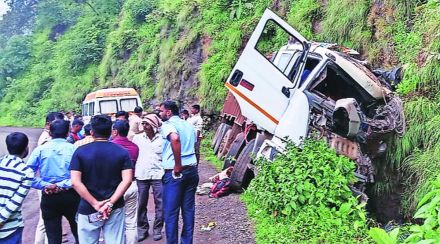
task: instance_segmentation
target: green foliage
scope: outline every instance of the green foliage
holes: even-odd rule
[[[223,169],[223,160],[219,160],[213,150],[211,146],[212,139],[214,135],[213,132],[207,132],[209,133],[204,133],[204,137],[202,141],[200,151],[203,156],[204,159],[214,165],[217,170],[220,171]]]
[[[366,217],[364,208],[353,195],[349,187],[355,180],[354,173],[354,163],[345,157],[339,156],[322,141],[306,140],[301,149],[289,143],[284,154],[278,155],[274,161],[258,160],[257,165],[259,173],[252,182],[242,198],[247,204],[249,214],[256,220],[257,243],[289,243],[306,242],[319,243],[323,242],[334,243],[352,243],[366,241]]]
[[[355,49],[361,49],[368,45],[371,35],[371,30],[366,25],[366,18],[368,13],[370,2],[369,0],[329,0],[323,12],[322,31],[319,35],[319,39],[329,42],[336,42]]]
[[[440,212],[440,177],[438,177],[433,181],[431,183],[431,190],[426,194],[423,197],[420,201],[417,207],[418,209],[413,218],[419,219],[423,219],[423,225],[414,225],[410,227],[411,234],[405,241],[405,243],[438,243],[440,240],[440,218],[439,220]]]
[[[145,21],[145,17],[151,13],[157,6],[157,0],[130,0],[125,2],[125,8],[127,11],[127,13],[132,15],[137,22],[141,22]]]
[[[378,244],[397,244],[398,242],[399,232],[399,228],[396,228],[392,230],[392,231],[388,233],[383,229],[375,227],[376,228],[371,228],[368,233],[371,238]]]

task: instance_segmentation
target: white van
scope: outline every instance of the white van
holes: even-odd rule
[[[132,112],[136,106],[142,106],[142,104],[139,96],[135,89],[131,88],[111,88],[107,89],[103,89],[92,92],[87,95],[82,104],[82,115],[85,123],[89,122],[92,116],[101,114],[105,114],[113,117],[117,112],[122,110],[128,112]]]

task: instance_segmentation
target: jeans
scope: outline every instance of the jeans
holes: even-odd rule
[[[68,221],[70,225],[71,230],[76,240],[78,240],[77,227],[75,220],[75,218],[80,199],[79,195],[72,189],[71,190],[50,195],[42,195],[41,204],[41,209],[45,227],[48,240],[49,244],[58,244],[62,243],[62,217],[64,216]]]
[[[0,243],[3,244],[22,244],[22,239],[23,227],[20,227],[11,234],[5,238],[1,239],[0,238]]]
[[[193,244],[193,238],[195,215],[195,194],[199,179],[198,173],[196,167],[192,167],[183,171],[182,172],[182,178],[174,179],[171,172],[166,172],[163,178],[163,201],[164,205],[165,227],[167,243],[170,244],[174,244],[178,243],[178,227],[179,211],[181,210],[182,214],[183,224],[181,234],[181,244]]]
[[[149,225],[148,221],[147,212],[147,207],[149,199],[149,193],[150,185],[153,189],[153,193],[155,206],[155,219],[153,227],[153,233],[155,234],[161,232],[164,224],[163,206],[162,195],[162,180],[137,180],[138,190],[138,210],[137,214],[138,218],[138,236],[148,236]]]
[[[109,219],[102,221],[98,221],[90,223],[88,219],[88,215],[78,214],[77,218],[78,224],[78,235],[80,244],[98,244],[101,230],[102,228],[104,239],[106,244],[121,244],[125,243],[124,227],[125,229],[124,216],[125,212],[124,207],[113,210],[111,213]]]
[[[137,198],[138,192],[137,188],[136,183],[134,180],[127,190],[124,195],[125,207],[125,226],[126,244],[137,244],[137,224],[136,217],[137,203],[138,199]]]

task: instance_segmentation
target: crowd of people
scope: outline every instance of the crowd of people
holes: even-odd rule
[[[97,115],[91,118],[90,123],[85,125],[81,118],[69,119],[61,112],[51,112],[47,114],[45,127],[38,141],[38,145],[31,153],[28,160],[24,161],[29,152],[29,138],[21,132],[10,133],[6,138],[6,144],[9,154],[4,156],[0,160],[0,243],[21,243],[24,226],[21,211],[23,200],[31,188],[37,189],[40,201],[40,217],[35,235],[35,243],[62,244],[62,216],[66,218],[76,242],[82,244],[97,243],[102,235],[106,243],[138,243],[150,237],[147,210],[151,186],[155,209],[155,218],[151,234],[155,241],[162,239],[162,232],[165,225],[166,243],[178,243],[179,216],[181,212],[183,224],[180,239],[180,243],[192,243],[195,217],[195,193],[199,180],[197,167],[199,162],[203,120],[200,115],[200,105],[194,105],[190,107],[191,116],[182,112],[175,101],[165,101],[151,113],[145,113],[141,107],[135,107],[133,114],[123,111],[118,112],[114,121],[107,115]]]

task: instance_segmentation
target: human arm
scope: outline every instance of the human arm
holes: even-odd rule
[[[34,177],[34,173],[27,166],[23,165],[24,166],[22,172],[24,171],[17,189],[14,192],[11,197],[4,202],[4,206],[0,208],[0,229],[4,224],[10,217],[10,216],[20,208],[23,202],[31,187]]]
[[[72,185],[75,190],[80,196],[80,197],[86,201],[97,211],[99,211],[102,206],[104,206],[105,203],[109,201],[109,200],[98,201],[95,197],[92,196],[82,181],[82,172],[80,171],[75,170],[71,170],[71,177]]]
[[[40,148],[36,148],[31,154],[27,162],[27,164],[32,170],[35,173],[40,170],[41,160],[41,152]],[[48,186],[53,185],[49,182],[42,180],[40,171],[40,177],[35,176],[31,184],[32,187],[39,190],[43,190]]]
[[[133,169],[125,169],[121,171],[122,181],[120,182],[112,196],[99,208],[99,212],[103,213],[104,215],[104,219],[107,219],[110,214],[111,211],[113,206],[124,194],[130,186],[132,184],[133,178]]]
[[[175,163],[174,168],[174,173],[179,176],[182,170],[181,159],[181,144],[179,135],[176,133],[173,132],[168,135],[168,140],[170,141],[171,147],[173,154]]]

